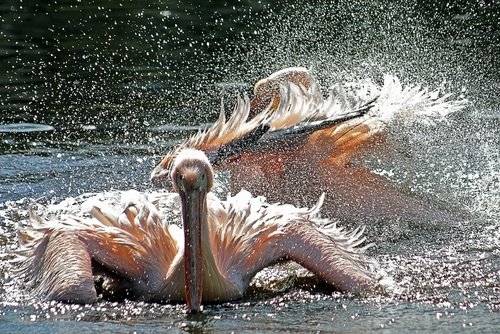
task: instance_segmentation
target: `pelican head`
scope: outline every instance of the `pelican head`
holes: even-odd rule
[[[202,295],[202,280],[203,276],[202,257],[202,239],[203,229],[208,229],[207,222],[207,206],[206,197],[213,184],[214,174],[211,166],[207,158],[203,152],[191,149],[185,149],[180,152],[174,160],[171,175],[172,185],[175,190],[180,195],[183,227],[184,231],[184,262],[186,302],[191,313],[199,312],[201,307]]]
[[[261,111],[270,104],[271,109],[277,108],[280,102],[280,85],[291,82],[297,85],[301,85],[307,89],[315,83],[315,80],[312,76],[311,71],[304,67],[289,67],[273,73],[268,77],[260,80],[255,84],[253,89],[254,97],[251,104],[252,113],[250,117],[251,117]]]

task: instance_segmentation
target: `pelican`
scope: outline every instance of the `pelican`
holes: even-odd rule
[[[283,204],[268,204],[263,197],[254,197],[244,190],[222,202],[210,192],[214,181],[213,169],[204,152],[185,148],[177,154],[171,169],[172,184],[177,194],[167,194],[180,200],[182,228],[165,222],[159,209],[142,194],[135,192],[126,197],[123,211],[117,213],[101,203],[89,203],[90,218],[67,215],[49,221],[32,213],[33,226],[22,233],[22,249],[20,253],[23,273],[35,293],[49,300],[79,303],[92,303],[98,299],[98,291],[109,296],[122,294],[131,299],[162,302],[186,302],[189,312],[200,312],[202,303],[222,302],[241,298],[256,273],[268,266],[282,260],[292,260],[313,272],[339,290],[359,293],[379,286],[370,269],[372,262],[364,253],[369,245],[363,245],[362,229],[345,231],[330,220],[320,217],[319,212],[324,196],[310,209]]]
[[[255,84],[253,100],[245,96],[238,99],[232,115],[227,121],[222,108],[218,119],[208,130],[199,132],[179,145],[166,155],[152,172],[151,179],[156,184],[163,184],[168,178],[173,160],[180,149],[192,148],[204,151],[217,170],[229,172],[232,190],[247,189],[255,195],[263,195],[271,201],[279,201],[301,206],[311,206],[322,192],[327,194],[324,210],[328,215],[357,223],[369,220],[403,219],[415,221],[446,220],[454,219],[446,212],[436,209],[432,205],[400,191],[383,176],[374,173],[363,163],[366,155],[387,154],[391,152],[391,130],[402,124],[417,125],[424,123],[433,124],[446,119],[447,115],[463,108],[466,104],[466,99],[452,100],[449,94],[443,94],[416,86],[403,87],[395,76],[386,75],[382,88],[369,80],[359,82],[354,85],[334,85],[327,98],[322,97],[321,88],[309,70],[300,66],[279,71]]]

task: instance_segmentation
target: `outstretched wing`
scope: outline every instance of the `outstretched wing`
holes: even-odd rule
[[[376,263],[364,255],[365,250],[372,245],[359,246],[366,240],[361,237],[364,229],[360,228],[350,231],[345,231],[332,223],[322,227],[316,224],[319,217],[311,217],[306,220],[297,221],[286,226],[286,236],[281,237],[280,246],[285,257],[298,263],[340,290],[358,293],[365,292],[376,287],[377,283],[369,266]]]
[[[447,115],[463,108],[466,104],[467,100],[449,100],[450,94],[445,95],[417,86],[403,87],[397,78],[387,74],[384,78],[384,85],[380,87],[369,80],[360,82],[354,87],[334,85],[326,99],[299,88],[292,83],[280,86],[280,104],[270,118],[270,131],[248,148],[248,152],[270,149],[285,150],[289,149],[296,151],[299,146],[304,148],[304,152],[314,153],[320,151],[330,165],[347,166],[355,156],[362,154],[368,149],[372,149],[374,144],[385,144],[378,146],[386,148],[386,140],[387,128],[394,124],[409,124],[413,122],[430,123],[444,119]]]
[[[19,255],[23,264],[21,269],[25,274],[28,281],[33,287],[35,292],[47,299],[87,303],[96,299],[93,277],[93,265],[96,264],[112,273],[129,281],[137,295],[146,296],[153,294],[165,284],[165,277],[171,272],[174,259],[178,252],[178,245],[171,232],[175,232],[175,227],[168,226],[161,221],[156,208],[143,197],[139,196],[135,202],[131,203],[119,214],[104,205],[96,203],[90,205],[90,212],[95,219],[70,216],[61,216],[56,219],[45,220],[32,213],[31,219],[33,223],[31,229],[24,231],[23,244]]]
[[[213,254],[220,273],[228,280],[239,287],[239,291],[245,291],[254,275],[261,269],[278,260],[280,251],[276,248],[275,237],[279,232],[278,226],[271,217],[266,217],[265,210],[265,203],[262,197],[254,197],[248,192],[243,190],[226,201],[220,202],[212,199],[209,203],[210,236]]]
[[[153,170],[151,176],[151,180],[155,183],[161,184],[168,183],[171,165],[177,156],[183,149],[188,148],[198,149],[204,151],[208,156],[210,152],[215,152],[215,157],[209,157],[211,161],[216,161],[219,154],[226,155],[222,152],[218,152],[227,145],[237,141],[246,142],[245,138],[246,136],[251,138],[255,137],[255,130],[263,125],[268,113],[267,109],[253,118],[249,118],[250,108],[250,99],[245,95],[242,97],[238,97],[234,110],[230,118],[226,120],[224,105],[222,100],[219,117],[211,127],[195,134],[166,155],[158,165]]]
[[[29,213],[33,224],[31,229],[20,231],[21,248],[15,261],[20,263],[19,273],[24,275],[29,286],[33,288],[35,294],[49,300],[65,301],[79,303],[89,303],[95,301],[97,297],[92,272],[91,258],[86,245],[74,232],[71,218],[63,218],[59,221],[47,221],[37,216],[33,211]],[[68,230],[65,226],[69,226]]]
[[[158,182],[168,178],[169,166],[178,151],[186,147],[196,148],[205,152],[212,163],[217,166],[227,161],[238,163],[238,157],[246,154],[293,150],[295,152],[299,146],[306,152],[314,154],[321,149],[321,154],[326,157],[325,164],[340,166],[345,166],[351,162],[355,156],[373,147],[377,143],[385,143],[387,124],[416,121],[430,123],[443,118],[447,115],[463,108],[466,104],[467,100],[449,100],[450,94],[442,94],[417,86],[403,87],[396,77],[389,75],[384,76],[384,83],[382,88],[368,79],[354,84],[334,85],[326,99],[322,95],[320,88],[310,71],[304,68],[288,68],[274,74],[256,84],[256,95],[274,96],[273,102],[263,108],[256,114],[247,98],[239,99],[229,120],[226,122],[224,109],[212,127],[195,135],[168,154],[154,170],[151,176],[153,181]]]
[[[297,262],[339,289],[349,291],[360,291],[376,284],[370,274],[368,267],[371,262],[363,253],[368,246],[358,247],[364,240],[361,236],[362,231],[346,232],[328,220],[320,218],[319,214],[322,198],[313,209],[297,208],[291,205],[267,204],[263,197],[254,197],[244,190],[222,203],[222,209],[210,212],[211,218],[217,220],[216,228],[211,233],[211,240],[216,261],[221,273],[244,290],[257,272],[281,259],[289,259]]]
[[[95,259],[105,266],[124,274],[125,278],[130,276],[147,284],[147,290],[152,293],[164,285],[165,278],[171,274],[173,262],[179,251],[179,246],[183,241],[178,239],[181,234],[179,228],[174,225],[169,225],[162,219],[156,207],[148,199],[145,195],[135,191],[125,192],[122,199],[123,211],[117,215],[113,210],[101,203],[96,203],[90,206],[89,213],[103,225],[108,226],[111,231],[101,239],[108,242],[113,241],[117,243],[111,247],[101,246],[102,243],[94,245],[96,252]],[[129,268],[135,268],[131,272]]]

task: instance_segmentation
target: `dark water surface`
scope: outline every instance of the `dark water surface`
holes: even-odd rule
[[[258,278],[267,288],[256,288],[241,302],[206,306],[203,316],[187,317],[181,305],[162,305],[125,302],[79,306],[32,302],[21,293],[4,254],[0,259],[0,332],[112,332],[366,332],[378,330],[385,332],[417,331],[428,332],[497,332],[500,327],[500,121],[500,2],[496,1],[303,1],[298,2],[242,1],[178,2],[168,1],[5,1],[0,4],[0,241],[2,254],[16,247],[15,227],[25,222],[28,197],[49,204],[90,192],[131,189],[150,190],[149,172],[167,150],[198,128],[216,120],[222,95],[229,107],[238,92],[249,92],[255,81],[283,67],[300,65],[312,67],[322,86],[368,78],[381,81],[383,73],[396,74],[405,84],[418,84],[464,95],[471,101],[466,109],[451,116],[449,124],[429,128],[401,129],[398,145],[405,155],[392,161],[372,161],[374,167],[417,196],[431,199],[465,219],[455,226],[414,226],[400,222],[387,222],[367,227],[367,237],[378,245],[371,252],[395,287],[393,294],[359,299],[338,294],[318,282],[286,267],[272,269]]]

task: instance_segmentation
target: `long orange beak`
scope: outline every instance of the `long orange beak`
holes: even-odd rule
[[[203,275],[202,260],[201,229],[207,214],[205,209],[206,203],[206,192],[200,190],[194,189],[182,191],[180,193],[183,216],[184,236],[184,243],[185,289],[186,301],[188,308],[191,313],[196,313],[201,310],[202,294],[202,283]]]

